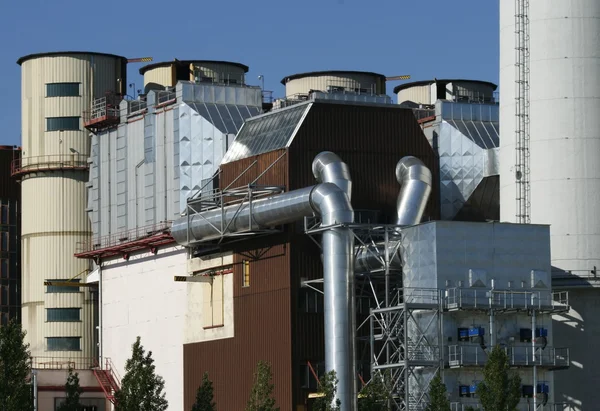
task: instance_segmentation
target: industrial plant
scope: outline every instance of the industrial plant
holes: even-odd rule
[[[164,378],[169,410],[190,410],[205,371],[211,377],[218,410],[244,410],[259,360],[272,365],[275,403],[283,411],[310,411],[321,394],[320,377],[335,370],[341,411],[356,411],[361,390],[379,378],[384,384],[390,410],[426,410],[433,376],[441,375],[452,411],[482,408],[477,389],[492,348],[501,347],[521,381],[519,410],[576,411],[597,409],[600,397],[590,386],[600,366],[590,351],[598,341],[597,268],[600,264],[600,228],[595,217],[599,172],[595,158],[598,146],[600,6],[595,2],[500,1],[500,85],[464,77],[400,82],[388,96],[385,82],[394,79],[373,71],[329,70],[290,74],[281,79],[286,94],[279,98],[246,79],[249,67],[239,62],[191,59],[156,62],[103,53],[72,51],[31,54],[20,58],[22,89],[22,147],[0,147],[0,321],[21,321],[31,352],[35,411],[54,411],[64,400],[66,370],[76,369],[82,385],[81,404],[96,411],[112,411],[136,336],[153,355],[157,373]],[[144,84],[138,95],[128,96],[127,71],[139,62]]]

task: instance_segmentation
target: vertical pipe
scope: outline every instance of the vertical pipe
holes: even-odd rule
[[[537,410],[537,376],[536,355],[535,339],[536,337],[536,312],[534,298],[535,300],[535,294],[532,294],[531,298],[532,312],[532,349],[533,371],[533,406],[534,410]]]
[[[38,389],[37,374],[37,370],[32,370],[32,374],[33,392],[33,410],[36,411],[38,410]]]
[[[495,286],[495,282],[493,278],[491,281],[491,289],[489,299],[489,305],[490,339],[490,347],[493,349],[495,346],[495,339],[494,324],[495,318],[494,320],[493,299]]]
[[[99,312],[98,325],[98,340],[99,348],[98,352],[99,356],[98,363],[101,367],[103,359],[103,342],[102,338],[103,334],[102,329],[103,324],[102,320],[103,316],[102,314],[103,312],[102,301],[103,303],[102,292],[103,287],[102,284],[102,270],[100,266],[98,268],[98,308]]]

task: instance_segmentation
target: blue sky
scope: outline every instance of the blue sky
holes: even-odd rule
[[[258,75],[265,75],[265,89],[273,90],[276,97],[285,94],[280,80],[285,76],[299,72],[336,69],[375,71],[387,76],[410,74],[413,80],[449,77],[470,78],[498,82],[498,0],[431,0],[427,1],[385,0],[246,0],[177,2],[153,0],[138,1],[126,0],[109,2],[82,0],[29,0],[25,1],[1,1],[0,6],[1,25],[0,81],[0,145],[20,144],[20,69],[16,62],[19,57],[32,53],[69,50],[105,52],[132,57],[152,56],[155,62],[174,59],[209,59],[235,61],[250,66],[247,83],[259,85]],[[130,64],[127,82],[136,82],[136,88],[141,88],[142,80],[137,71],[143,64]],[[388,84],[388,95],[399,82],[392,82]]]

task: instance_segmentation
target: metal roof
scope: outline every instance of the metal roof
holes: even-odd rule
[[[228,104],[218,104],[198,102],[187,103],[191,108],[217,128],[221,132],[227,134],[237,134],[247,118],[259,115],[262,111],[259,107]]]
[[[376,77],[381,77],[385,82],[385,76],[379,73],[364,71],[359,71],[337,70],[330,70],[326,71],[317,71],[301,73],[294,74],[285,77],[281,80],[281,84],[285,85],[288,81],[301,78],[308,77],[323,76],[340,74],[343,75],[350,75],[354,74],[363,75],[368,75]]]
[[[27,55],[22,57],[17,60],[17,64],[22,65],[22,63],[28,60],[37,58],[46,57],[58,56],[75,55],[93,55],[111,57],[117,59],[127,60],[127,58],[125,57],[113,54],[96,52],[72,51],[62,51],[60,52],[54,52],[36,53]]]
[[[236,66],[243,69],[246,73],[249,71],[249,67],[243,64],[239,63],[226,61],[208,60],[173,60],[171,61],[159,62],[150,64],[142,67],[139,69],[139,73],[142,75],[147,71],[159,67],[166,67],[170,66],[174,64],[179,64],[188,65],[192,63],[207,63],[218,64],[231,65]]]
[[[397,93],[402,90],[405,89],[417,86],[421,86],[433,84],[438,82],[442,83],[461,82],[477,83],[480,84],[490,86],[495,90],[497,89],[497,85],[491,82],[479,80],[461,79],[434,79],[430,80],[425,80],[406,83],[401,84],[393,88],[393,92]]]
[[[312,105],[312,100],[304,103],[300,103],[286,108],[280,109],[246,120],[242,128],[224,157],[221,164],[225,164],[231,162],[252,156],[283,148],[289,147],[300,125],[306,114]]]

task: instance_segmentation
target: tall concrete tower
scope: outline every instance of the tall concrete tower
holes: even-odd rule
[[[515,165],[515,147],[518,113],[515,96],[518,67],[515,33],[520,30],[516,23],[526,17],[529,28],[525,33],[529,38],[530,126],[529,167],[531,223],[550,224],[553,282],[553,288],[569,290],[570,314],[554,318],[554,346],[570,346],[571,364],[569,370],[555,376],[557,391],[554,396],[556,402],[569,402],[578,410],[596,409],[600,400],[600,391],[589,388],[589,383],[597,379],[600,358],[594,350],[600,343],[600,277],[595,273],[600,266],[600,164],[597,157],[600,150],[600,23],[600,2],[596,0],[530,0],[526,15],[516,7],[525,3],[520,1],[502,0],[500,4],[500,145],[501,221],[514,221],[519,212],[515,200],[518,169]]]
[[[89,262],[74,257],[78,243],[89,241],[91,234],[90,224],[86,211],[86,183],[88,179],[88,158],[90,154],[90,137],[83,124],[83,113],[89,110],[93,99],[104,96],[106,92],[121,93],[126,85],[126,58],[114,55],[82,52],[54,52],[24,56],[16,62],[22,67],[22,159],[13,171],[22,181],[22,322],[36,367],[36,361],[63,359],[77,360],[94,359],[96,351],[94,320],[95,295],[89,288],[55,285],[45,286],[44,282],[50,280],[70,280],[85,282]]]

